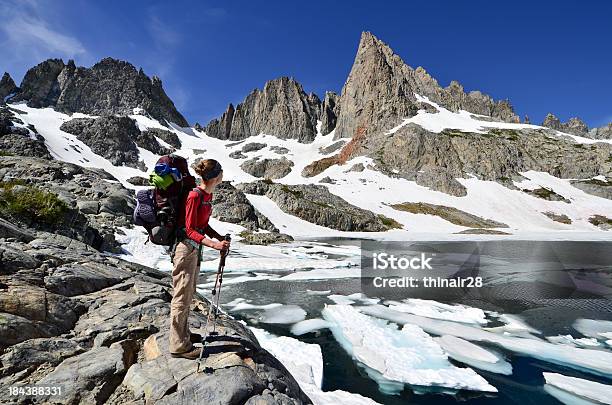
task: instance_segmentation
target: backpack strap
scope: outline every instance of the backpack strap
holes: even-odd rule
[[[212,206],[211,202],[209,201],[204,201],[204,194],[202,190],[198,187],[196,187],[192,190],[194,191],[197,193],[198,193],[200,201],[200,207],[204,206],[205,205]]]

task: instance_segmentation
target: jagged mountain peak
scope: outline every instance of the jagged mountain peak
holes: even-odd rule
[[[352,137],[360,128],[369,133],[379,133],[394,127],[403,119],[414,116],[420,108],[415,94],[426,97],[452,111],[463,109],[478,114],[487,115],[502,121],[520,122],[508,101],[497,101],[478,91],[466,93],[459,82],[453,81],[445,89],[422,67],[413,68],[405,63],[389,46],[369,32],[363,32],[351,71],[343,88],[339,103],[339,113],[335,138]]]
[[[28,105],[34,107],[53,107],[60,112],[71,113],[78,112],[97,115],[127,115],[133,113],[134,108],[140,108],[161,122],[172,122],[185,127],[189,125],[162,88],[161,80],[155,76],[148,78],[141,69],[137,70],[131,63],[107,56],[89,68],[79,67],[71,60],[67,64],[61,59],[48,59],[28,70],[21,84],[19,93],[11,101],[27,101]]]
[[[13,79],[8,72],[5,72],[0,80],[0,104],[4,103],[5,98],[16,92],[18,89]]]
[[[580,136],[586,136],[589,132],[589,128],[583,120],[577,117],[572,117],[566,122],[561,122],[561,120],[552,113],[548,113],[545,118],[541,125],[552,129]]]
[[[303,89],[302,85],[291,77],[283,76],[266,82],[262,89],[255,89],[240,103],[235,108],[231,103],[221,117],[210,121],[206,128],[207,135],[220,139],[241,140],[253,135],[263,133],[277,136],[284,139],[297,139],[301,142],[309,142],[313,140],[316,134],[316,124],[320,115],[321,101],[314,93],[307,94]]]

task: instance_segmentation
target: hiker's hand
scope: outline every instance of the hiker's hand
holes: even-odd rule
[[[230,246],[230,242],[228,241],[223,240],[221,241],[215,242],[212,247],[217,250],[221,251],[226,250],[228,250]]]

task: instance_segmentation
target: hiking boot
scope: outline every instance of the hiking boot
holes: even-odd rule
[[[201,348],[193,347],[192,348],[192,349],[186,352],[178,353],[171,353],[171,356],[175,358],[183,358],[191,360],[195,360],[199,358],[201,350],[203,350]]]
[[[197,333],[190,333],[190,342],[193,343],[201,343],[202,341],[202,335],[201,335]]]

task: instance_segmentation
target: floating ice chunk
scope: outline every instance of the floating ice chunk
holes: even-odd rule
[[[342,305],[351,305],[355,303],[355,301],[348,297],[348,296],[336,294],[332,294],[327,297],[335,303],[335,304]]]
[[[543,374],[546,381],[545,390],[565,404],[569,404],[573,405],[578,403],[597,404],[612,404],[612,386],[599,383],[579,378],[566,376],[555,373],[549,373],[545,372]],[[567,394],[565,395],[557,395],[559,394]]]
[[[395,310],[435,319],[449,320],[458,322],[483,325],[487,323],[486,316],[483,310],[458,304],[452,305],[441,303],[433,300],[413,299],[407,299],[400,302],[388,302],[392,305],[388,306]]]
[[[306,312],[300,307],[296,305],[285,305],[280,307],[276,307],[266,310],[260,317],[260,321],[265,323],[276,324],[290,324],[298,322],[304,320],[306,316]]]
[[[291,333],[298,336],[318,330],[330,327],[330,323],[322,319],[318,318],[313,318],[315,319],[310,319],[301,321],[294,324],[291,329]]]
[[[601,320],[585,319],[578,319],[573,323],[573,328],[585,336],[590,337],[601,340],[606,339],[612,338],[612,321]]]
[[[360,395],[338,390],[327,392],[321,390],[323,375],[323,364],[322,353],[319,345],[305,343],[291,337],[277,337],[261,329],[250,327],[262,347],[268,351],[282,363],[296,380],[302,389],[316,405],[354,404],[359,405],[377,405],[375,401]]]
[[[506,324],[503,328],[508,332],[526,332],[536,334],[540,334],[541,332],[527,324],[521,317],[517,315],[507,314],[503,314],[498,317],[498,319]]]
[[[376,372],[369,375],[376,379],[382,391],[391,393],[389,389],[401,390],[404,383],[416,386],[435,386],[458,390],[463,389],[470,390],[496,392],[495,388],[471,369],[454,367],[449,361],[446,354],[431,336],[415,325],[406,325],[400,330],[385,321],[369,317],[360,313],[350,305],[330,305],[322,311],[324,318],[332,324],[330,328],[335,338],[350,355],[365,367]],[[383,385],[387,382],[395,383],[395,386]],[[381,378],[376,378],[378,372]]]
[[[420,327],[427,332],[437,335],[451,335],[471,341],[479,341],[495,344],[513,352],[592,373],[608,377],[612,377],[612,353],[606,351],[578,348],[562,345],[558,345],[538,339],[528,339],[493,333],[476,327],[458,323],[427,318],[399,312],[381,305],[372,305],[358,308],[362,313],[388,320],[401,324],[412,324]]]
[[[307,344],[293,338],[283,336],[279,337],[271,334],[261,329],[251,327],[251,328],[262,347],[268,351],[285,365],[297,381],[314,385],[319,388],[322,386],[323,374],[322,352],[320,346],[316,344]]]
[[[327,295],[331,293],[331,290],[313,290],[307,289],[306,292],[307,294],[312,295]]]
[[[247,302],[242,302],[237,304],[230,309],[231,312],[235,312],[254,309],[262,309],[267,310],[275,308],[282,307],[283,305],[284,304],[276,303],[272,303],[268,304],[260,305],[251,304]]]
[[[342,305],[351,305],[358,301],[365,304],[375,304],[381,301],[378,299],[372,298],[368,298],[365,294],[361,293],[355,293],[353,294],[347,295],[333,294],[328,296],[328,298],[337,304]]]
[[[592,338],[575,338],[570,335],[559,335],[557,336],[546,337],[546,339],[552,343],[559,344],[568,345],[576,347],[596,347],[601,345],[596,339]]]
[[[451,335],[446,335],[434,339],[450,357],[458,361],[473,367],[495,373],[507,375],[512,374],[512,367],[510,363],[505,360],[501,355],[476,345],[465,340]]]

